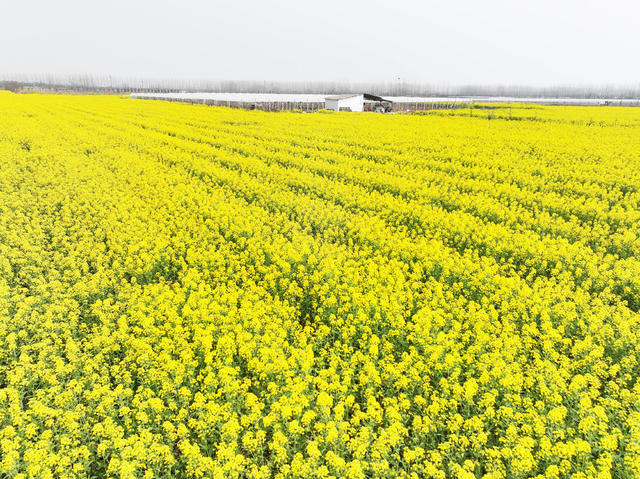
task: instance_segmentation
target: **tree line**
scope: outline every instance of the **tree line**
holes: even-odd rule
[[[159,93],[193,92],[274,93],[327,94],[356,93],[366,92],[383,96],[449,97],[462,96],[571,98],[594,99],[605,98],[640,99],[640,84],[614,85],[557,85],[541,86],[519,85],[442,85],[414,82],[399,81],[377,82],[321,81],[222,80],[153,78],[82,74],[76,75],[42,74],[0,74],[0,89],[15,91],[45,90],[77,92],[114,93],[144,92]]]

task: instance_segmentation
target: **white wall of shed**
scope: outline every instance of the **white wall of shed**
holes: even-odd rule
[[[364,111],[364,95],[354,95],[356,96],[336,100],[328,99],[325,100],[325,108],[331,110],[338,111],[342,108],[350,108],[352,112],[360,112]]]
[[[364,95],[358,95],[356,96],[347,98],[339,100],[339,104],[340,108],[350,108],[352,112],[360,112],[364,111]]]

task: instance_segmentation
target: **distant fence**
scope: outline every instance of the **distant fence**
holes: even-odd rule
[[[469,103],[455,102],[446,102],[441,101],[437,102],[394,102],[392,105],[392,111],[397,112],[408,112],[434,110],[443,110],[454,109],[467,108],[471,105]]]
[[[298,111],[313,112],[325,108],[324,102],[307,102],[285,101],[277,102],[235,101],[203,99],[161,97],[146,97],[141,99],[149,99],[185,103],[202,104],[212,106],[219,106],[249,110],[256,110],[272,112],[279,111]],[[468,108],[470,103],[454,102],[404,102],[392,103],[392,111],[397,112],[434,110]]]
[[[229,101],[222,100],[200,99],[178,98],[165,97],[159,98],[149,97],[144,99],[149,99],[185,103],[202,104],[210,106],[219,106],[249,110],[256,110],[272,112],[279,111],[299,111],[312,112],[324,108],[324,102],[263,102]]]
[[[291,111],[314,112],[325,108],[325,102],[318,101],[240,101],[199,98],[189,98],[164,96],[160,97],[146,96],[139,96],[133,98],[200,104],[212,106],[219,106],[249,110],[257,110],[270,112],[285,111]],[[432,101],[415,102],[407,101],[394,101],[391,105],[391,111],[397,113],[406,113],[435,110],[450,110],[470,108],[476,108],[478,104],[500,103],[496,100],[489,99],[477,100],[448,101],[439,99]],[[640,106],[640,100],[567,100],[541,99],[527,99],[527,101],[510,101],[513,103],[565,106]]]

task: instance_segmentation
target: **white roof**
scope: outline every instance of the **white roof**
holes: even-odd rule
[[[342,95],[331,95],[324,98],[327,100],[339,100],[351,98],[355,97],[364,96],[361,94],[344,94]]]
[[[325,101],[325,95],[321,94],[289,94],[267,93],[201,93],[196,92],[192,93],[135,93],[130,96],[133,98],[174,99],[193,100],[202,100],[257,103],[281,102],[322,103]]]

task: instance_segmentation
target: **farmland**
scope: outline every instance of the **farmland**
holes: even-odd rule
[[[640,108],[504,105],[407,115],[246,111],[108,96],[0,94],[0,477],[243,478],[302,477],[347,478],[640,478]]]

